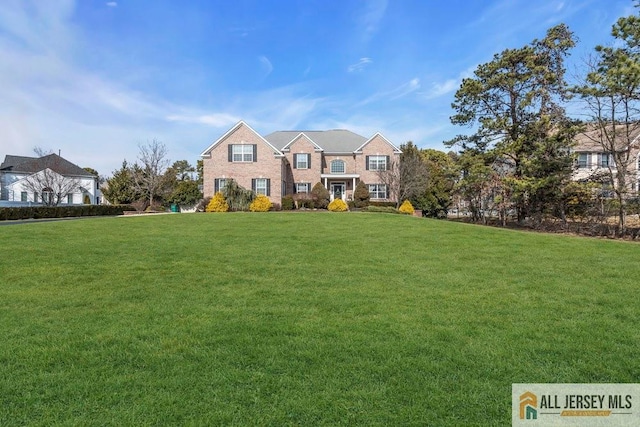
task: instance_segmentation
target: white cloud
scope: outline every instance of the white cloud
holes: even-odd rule
[[[371,58],[365,57],[361,57],[357,63],[349,65],[346,70],[351,73],[354,72],[359,72],[363,70],[366,67],[373,62]]]
[[[118,6],[118,3],[114,1],[110,1],[106,3],[106,6],[114,8]]]
[[[356,106],[362,106],[384,100],[389,101],[396,100],[416,91],[420,89],[421,86],[420,79],[416,77],[407,82],[402,84],[395,88],[390,90],[378,92],[370,96],[356,104]]]
[[[196,113],[192,115],[184,114],[172,114],[167,116],[166,119],[171,122],[196,123],[219,128],[233,125],[241,120],[241,118],[237,116],[225,113],[218,113],[200,114]]]
[[[430,90],[425,94],[426,99],[431,99],[439,97],[448,94],[452,92],[458,88],[460,84],[459,80],[453,79],[449,79],[445,81],[440,83],[436,82],[432,83]]]
[[[261,65],[261,66],[265,73],[265,77],[269,75],[273,70],[273,66],[270,60],[265,56],[259,56],[258,59]]]
[[[359,17],[358,22],[362,32],[363,40],[366,42],[370,40],[377,32],[381,22],[384,17],[388,3],[388,0],[370,0],[362,13]]]

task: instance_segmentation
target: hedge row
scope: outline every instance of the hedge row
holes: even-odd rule
[[[132,211],[136,209],[128,205],[80,205],[78,206],[59,206],[53,207],[43,206],[21,207],[6,207],[0,208],[0,220],[15,220],[28,219],[51,218],[94,216],[105,216],[122,215],[124,211]]]

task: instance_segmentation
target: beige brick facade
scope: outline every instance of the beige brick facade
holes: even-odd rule
[[[279,140],[281,146],[273,145],[244,122],[240,122],[203,152],[204,197],[213,197],[216,179],[235,179],[243,188],[252,189],[252,179],[265,178],[270,182],[270,201],[279,205],[283,196],[295,193],[296,183],[308,183],[310,189],[318,182],[322,182],[326,188],[347,200],[351,200],[356,183],[362,180],[367,184],[375,184],[381,181],[377,172],[367,168],[367,156],[385,156],[389,162],[398,162],[400,152],[396,147],[378,133],[368,140],[358,135],[343,130],[335,131],[325,131],[330,135],[334,132],[338,135],[349,133],[350,140],[345,145],[345,152],[325,152],[323,147],[303,133],[298,133],[295,137],[287,136]],[[255,157],[248,161],[235,161],[228,148],[234,145],[255,146]],[[333,160],[344,162],[344,172],[331,168]],[[305,169],[303,161],[296,163],[297,155],[308,155]],[[387,200],[392,200],[393,195],[388,195]],[[313,131],[315,135],[323,131]],[[332,143],[342,141],[328,141]]]

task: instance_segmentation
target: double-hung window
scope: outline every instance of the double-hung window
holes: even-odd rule
[[[216,178],[214,181],[214,194],[223,190],[226,185],[226,178]]]
[[[230,146],[230,161],[235,162],[251,162],[255,161],[255,145],[251,144],[234,144]]]
[[[310,167],[310,154],[306,153],[302,153],[300,154],[295,154],[294,157],[295,157],[294,162],[294,168],[297,169],[309,169]]]
[[[252,189],[256,195],[261,195],[270,196],[270,179],[262,178],[256,178],[252,180]]]
[[[295,183],[295,192],[298,193],[309,193],[310,191],[310,183]]]
[[[387,197],[387,186],[384,184],[369,184],[368,187],[371,199],[386,199]]]
[[[28,196],[26,191],[22,191],[21,194],[21,202],[27,202],[27,198]]]
[[[388,156],[382,155],[372,155],[367,157],[367,169],[373,171],[382,171],[387,170],[388,166]]]
[[[614,165],[612,155],[608,153],[600,153],[598,156],[598,166],[603,167],[601,168],[613,167]]]
[[[589,154],[587,153],[578,153],[577,160],[577,164],[578,168],[587,168],[589,165]]]

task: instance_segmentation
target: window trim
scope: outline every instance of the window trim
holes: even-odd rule
[[[388,167],[389,156],[383,155],[368,155],[366,161],[367,159],[367,170],[376,171],[387,171]],[[382,163],[382,168],[381,166]]]
[[[294,190],[296,194],[309,194],[311,190],[311,186],[310,183],[306,182],[297,182],[295,183],[294,184]],[[300,187],[298,186],[305,186],[305,191],[300,191]]]
[[[310,160],[311,155],[308,153],[298,153],[294,154],[294,168],[297,169],[310,169]],[[304,167],[300,167],[300,160],[304,158]]]
[[[388,189],[386,184],[379,183],[375,183],[373,184],[367,184],[370,195],[370,198],[376,200],[388,199]],[[379,196],[382,191],[381,192],[381,188],[383,191],[384,197],[373,197],[375,196]]]
[[[234,163],[250,163],[256,161],[256,148],[255,144],[230,144],[229,155],[229,160]]]
[[[345,174],[346,172],[346,162],[343,160],[339,159],[335,159],[330,162],[330,173],[333,174]],[[334,165],[338,165],[339,164],[343,165],[342,166],[341,171],[334,170]]]

